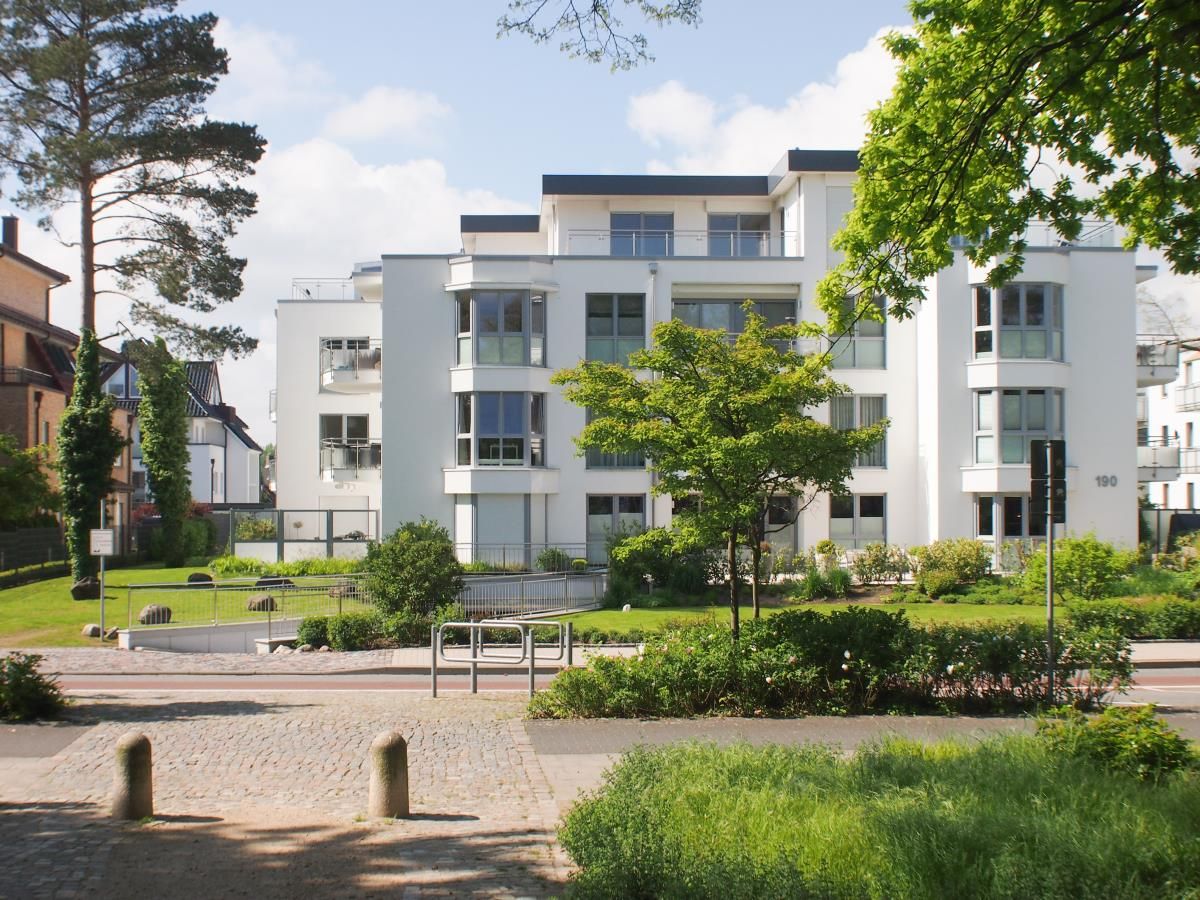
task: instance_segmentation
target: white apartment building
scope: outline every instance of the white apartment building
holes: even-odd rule
[[[548,545],[580,548],[599,559],[608,533],[619,527],[667,525],[673,498],[651,496],[651,477],[640,459],[577,453],[573,441],[587,415],[550,384],[551,373],[586,358],[620,362],[647,342],[653,325],[673,317],[736,334],[746,299],[771,321],[820,320],[815,285],[838,258],[829,241],[851,206],[856,152],[791,150],[769,174],[756,176],[546,175],[537,215],[462,216],[462,250],[442,255],[385,254],[379,263],[360,265],[349,283],[297,282],[292,298],[278,304],[277,486],[280,508],[382,509],[382,532],[423,515],[446,524],[465,559]],[[1029,441],[1039,437],[1064,437],[1068,448],[1068,528],[1131,546],[1136,541],[1137,468],[1134,401],[1142,373],[1135,365],[1135,261],[1109,227],[1097,227],[1072,244],[1046,229],[1031,229],[1026,265],[1016,282],[994,290],[962,253],[928,285],[928,298],[910,320],[863,324],[837,347],[836,375],[850,393],[816,415],[850,426],[888,416],[892,423],[884,444],[855,467],[848,498],[820,498],[775,540],[802,549],[828,537],[851,549],[879,540],[913,546],[943,537],[970,536],[995,543],[1040,536],[1045,526],[1029,518]]]

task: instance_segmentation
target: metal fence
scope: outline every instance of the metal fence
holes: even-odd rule
[[[126,625],[131,630],[169,627],[267,622],[269,627],[275,621],[374,609],[359,574],[337,576],[274,576],[185,584],[135,584],[127,589]]]
[[[214,511],[213,517],[227,519],[217,527],[229,537],[225,543],[228,554],[257,559],[270,563],[318,557],[362,558],[366,554],[366,542],[380,540],[380,511],[371,509],[233,509],[225,511]]]
[[[460,600],[468,618],[529,616],[546,613],[597,608],[601,605],[607,588],[607,570],[598,570],[584,573],[501,575],[468,576]]]
[[[1180,509],[1150,508],[1140,510],[1141,526],[1139,540],[1150,544],[1154,552],[1162,552],[1173,549],[1177,538],[1200,531],[1200,509]]]
[[[499,543],[493,544],[464,542],[455,544],[455,551],[458,558],[469,571],[518,572],[562,572],[587,568],[587,544],[547,543]]]
[[[0,572],[31,566],[63,562],[66,558],[66,548],[63,536],[58,527],[45,527],[41,528],[27,528],[0,532]]]

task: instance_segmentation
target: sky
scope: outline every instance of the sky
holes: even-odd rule
[[[216,41],[230,52],[230,71],[208,103],[210,116],[254,123],[270,144],[255,176],[244,182],[259,195],[258,214],[243,225],[230,246],[248,260],[243,297],[209,317],[212,323],[236,322],[261,342],[250,358],[222,363],[221,376],[226,402],[234,404],[261,445],[275,440],[266,405],[275,380],[275,300],[289,296],[292,278],[345,277],[354,263],[390,253],[457,252],[459,214],[538,211],[542,173],[676,173],[765,174],[788,148],[856,148],[864,137],[866,112],[889,93],[895,69],[879,37],[912,21],[902,0],[859,0],[844,5],[798,0],[707,0],[699,27],[646,27],[630,12],[626,25],[646,32],[656,61],[618,74],[519,36],[497,37],[496,22],[507,0],[378,3],[245,0],[186,0],[179,9],[188,15],[210,10],[217,15]],[[35,214],[15,209],[0,195],[0,210],[21,214],[23,251],[69,274],[78,272],[78,255],[34,227]],[[74,283],[55,290],[51,317],[62,327],[78,328],[79,298]],[[97,311],[101,336],[129,319],[121,301],[109,297]]]

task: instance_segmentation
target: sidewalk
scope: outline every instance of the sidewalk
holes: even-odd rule
[[[1200,667],[1200,641],[1161,641],[1133,642],[1133,661],[1136,668],[1183,668]]]

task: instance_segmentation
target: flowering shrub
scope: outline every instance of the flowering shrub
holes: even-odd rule
[[[900,612],[854,607],[825,615],[813,610],[786,611],[766,619],[744,623],[740,641],[732,643],[728,628],[712,624],[680,626],[648,637],[642,656],[624,659],[594,658],[586,669],[566,670],[530,703],[530,714],[536,717],[685,716],[725,713],[745,716],[854,713],[895,709],[1004,710],[1028,708],[1046,700],[1046,650],[1043,629],[1026,623],[915,626]],[[1127,685],[1132,673],[1128,640],[1111,630],[1062,628],[1056,642],[1055,701],[1089,707],[1110,691]]]

